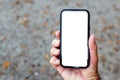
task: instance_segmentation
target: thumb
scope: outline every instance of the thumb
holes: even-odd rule
[[[93,35],[91,35],[89,40],[89,44],[90,54],[90,66],[94,66],[96,69],[98,66],[98,58],[97,49],[97,45],[95,40],[95,36]]]

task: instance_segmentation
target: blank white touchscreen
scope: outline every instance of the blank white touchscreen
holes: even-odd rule
[[[65,66],[81,67],[86,67],[88,63],[87,64],[88,58],[88,12],[86,11],[63,11],[61,17],[62,15],[61,20],[62,18],[61,23],[61,49],[62,61],[62,65]]]

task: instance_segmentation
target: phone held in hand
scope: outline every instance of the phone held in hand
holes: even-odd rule
[[[61,11],[60,16],[60,62],[61,66],[68,68],[87,68],[89,65],[90,56],[89,49],[89,45],[88,43],[90,31],[90,15],[88,11],[84,9],[65,9]]]

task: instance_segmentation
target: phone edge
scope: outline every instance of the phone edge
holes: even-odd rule
[[[90,30],[90,12],[86,9],[63,9],[62,11],[61,9],[60,16],[60,64],[62,67],[69,68],[85,68],[89,67],[90,63],[90,55],[89,44]],[[66,66],[62,65],[62,58],[61,49],[62,45],[61,47],[62,37],[62,12],[64,12],[65,11],[86,11],[88,14],[88,40],[87,38],[88,42],[87,40],[88,52],[88,56],[87,65],[84,67],[80,67],[70,66]]]

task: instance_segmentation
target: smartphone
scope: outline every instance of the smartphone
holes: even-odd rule
[[[69,68],[87,68],[89,65],[90,54],[89,53],[89,46],[88,42],[90,30],[90,23],[89,25],[90,19],[90,15],[88,10],[80,9],[65,9],[61,11],[60,16],[60,62],[61,66]]]

